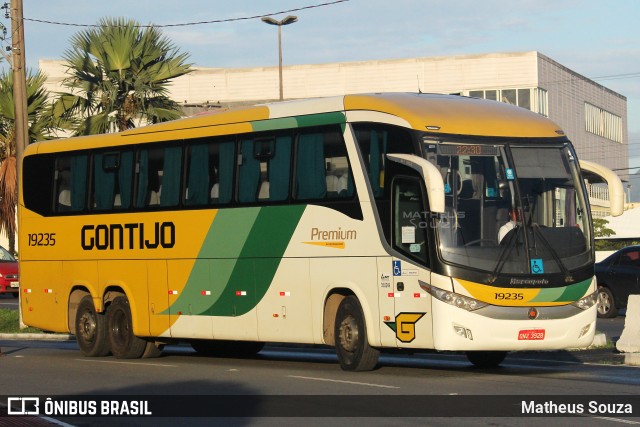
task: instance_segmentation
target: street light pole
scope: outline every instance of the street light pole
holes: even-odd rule
[[[282,53],[282,26],[291,24],[297,22],[298,18],[295,16],[290,15],[280,21],[276,20],[270,17],[264,17],[260,20],[268,24],[278,26],[278,40],[279,62],[279,98],[282,102],[283,98],[283,86]]]

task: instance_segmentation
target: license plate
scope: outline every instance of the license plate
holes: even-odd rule
[[[520,330],[518,336],[518,340],[544,340],[545,336],[545,330],[543,329],[529,329],[525,330]]]
[[[10,287],[14,288],[18,288],[19,286],[19,282],[15,281],[17,282],[10,282]]]

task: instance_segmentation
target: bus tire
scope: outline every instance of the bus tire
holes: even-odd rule
[[[366,371],[374,369],[378,362],[379,354],[379,350],[373,348],[369,345],[364,318],[361,306],[357,298],[352,295],[344,298],[340,304],[336,313],[335,330],[335,346],[337,355],[342,369],[346,371]]]
[[[107,316],[109,336],[109,340],[112,354],[117,358],[129,359],[140,358],[145,351],[147,342],[133,334],[132,319],[128,298],[121,296],[115,298],[107,310]]]
[[[161,356],[164,346],[164,344],[157,344],[153,341],[147,341],[145,346],[145,350],[141,356],[141,358],[156,358]]]
[[[469,361],[475,366],[479,368],[493,368],[499,366],[503,361],[507,355],[507,351],[467,351],[466,355]]]
[[[99,357],[108,355],[110,351],[108,335],[107,321],[104,315],[96,312],[92,297],[86,294],[80,301],[77,308],[75,323],[75,330],[77,343],[83,355],[90,357]]]

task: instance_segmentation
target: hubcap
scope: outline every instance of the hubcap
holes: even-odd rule
[[[81,330],[80,332],[85,340],[90,341],[94,339],[96,331],[96,321],[94,317],[89,312],[85,312],[81,318],[80,324]]]
[[[340,336],[339,336],[341,347],[350,352],[356,351],[359,334],[357,323],[353,317],[349,316],[342,321],[340,327]]]

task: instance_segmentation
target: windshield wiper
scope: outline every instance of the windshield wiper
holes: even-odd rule
[[[557,264],[565,276],[565,282],[569,283],[573,281],[573,277],[560,258],[557,253],[549,243],[544,236],[540,229],[539,223],[532,223],[533,235],[535,241],[535,236],[537,235],[545,248],[552,256],[554,260]]]
[[[495,267],[494,267],[488,280],[489,285],[490,284],[494,283],[498,275],[501,271],[506,263],[507,259],[507,255],[511,250],[512,246],[517,242],[518,236],[523,228],[517,225],[513,230],[515,232],[508,234],[505,238],[509,237],[501,252]],[[516,248],[517,251],[517,245]]]

